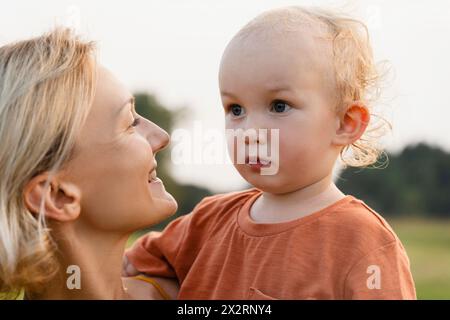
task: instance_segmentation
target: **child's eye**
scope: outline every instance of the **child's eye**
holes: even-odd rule
[[[277,113],[281,113],[289,111],[292,108],[285,102],[280,100],[276,100],[271,104],[270,111]]]
[[[239,116],[243,114],[244,110],[240,105],[234,104],[230,106],[230,110],[234,116]]]

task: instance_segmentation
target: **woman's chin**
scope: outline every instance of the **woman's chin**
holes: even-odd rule
[[[165,189],[163,182],[159,178],[155,178],[155,179],[150,181],[147,183],[149,191],[150,191],[152,198],[167,198],[170,196]]]
[[[159,212],[161,212],[161,215],[164,216],[163,219],[167,218],[173,215],[177,211],[178,207],[178,205],[176,201],[171,194],[170,194],[166,192],[166,198],[161,198],[155,199],[155,203],[157,200],[158,204],[159,209],[160,208]]]
[[[140,229],[149,228],[153,227],[164,221],[170,217],[174,215],[178,207],[177,203],[169,193],[167,198],[154,198],[150,205],[149,205],[137,216],[132,219],[134,222],[132,229],[133,232]]]
[[[177,211],[178,205],[176,201],[171,194],[166,191],[163,182],[159,179],[148,183],[151,198],[152,198],[156,210],[163,216],[168,217],[172,215]]]

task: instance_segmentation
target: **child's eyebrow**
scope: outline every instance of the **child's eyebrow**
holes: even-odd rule
[[[272,92],[290,91],[292,90],[290,86],[272,86],[274,87],[268,86],[266,89],[267,91]],[[228,96],[232,98],[237,98],[232,93],[225,91],[221,91],[221,95],[224,96]]]
[[[267,91],[273,92],[290,91],[291,91],[291,87],[289,86],[268,86],[267,89]]]
[[[234,99],[237,99],[235,95],[229,92],[223,91],[221,91],[221,95],[223,96],[227,96]]]

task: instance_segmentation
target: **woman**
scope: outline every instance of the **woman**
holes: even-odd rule
[[[0,47],[0,141],[2,150],[0,154],[0,292],[9,292],[25,288],[25,297],[31,299],[140,299],[162,298],[157,289],[150,282],[121,278],[122,257],[128,236],[135,231],[155,224],[173,214],[177,207],[176,201],[166,192],[162,183],[156,176],[155,154],[169,144],[169,135],[156,125],[136,114],[132,95],[110,72],[95,61],[93,43],[81,41],[68,30],[58,29],[44,36]],[[177,285],[161,278],[161,283],[171,297],[176,296]],[[71,276],[80,276],[79,285],[71,286]]]

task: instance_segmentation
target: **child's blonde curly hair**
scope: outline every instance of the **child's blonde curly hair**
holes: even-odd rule
[[[363,167],[375,164],[382,154],[387,157],[379,143],[380,138],[391,126],[389,122],[382,117],[373,113],[375,100],[379,98],[380,90],[380,80],[384,74],[380,71],[386,64],[375,64],[367,26],[362,22],[334,11],[317,8],[307,8],[294,6],[271,10],[263,13],[251,21],[239,31],[236,37],[245,37],[255,32],[261,32],[264,28],[284,32],[296,30],[300,27],[317,27],[323,32],[320,38],[331,42],[332,52],[332,66],[334,70],[333,83],[336,100],[335,110],[338,114],[343,115],[349,106],[355,102],[360,102],[368,108],[371,115],[371,120],[364,134],[355,142],[342,148],[340,158],[345,166]]]

